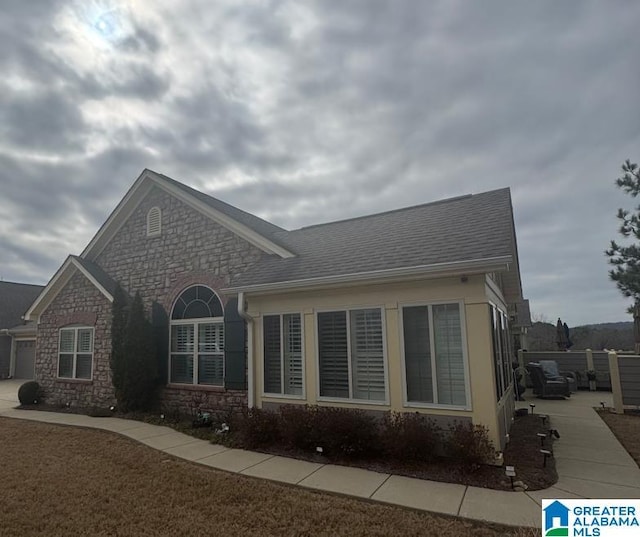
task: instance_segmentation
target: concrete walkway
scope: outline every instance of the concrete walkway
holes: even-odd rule
[[[499,491],[468,486],[422,480],[327,464],[316,463],[214,445],[165,427],[117,418],[99,418],[63,413],[17,410],[12,408],[18,401],[4,381],[0,383],[0,416],[57,424],[88,427],[116,432],[173,456],[226,471],[333,493],[337,493],[425,511],[505,524],[540,527],[542,498],[640,498],[640,470],[591,408],[604,398],[609,405],[611,394],[577,393],[568,401],[544,401],[531,398],[518,406],[526,406],[533,401],[536,405],[535,412],[550,415],[554,427],[560,431],[561,438],[555,445],[556,461],[560,479],[557,485],[547,490],[523,493]]]

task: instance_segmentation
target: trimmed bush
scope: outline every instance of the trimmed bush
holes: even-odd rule
[[[319,432],[316,427],[318,408],[307,405],[282,405],[279,410],[279,420],[280,436],[284,446],[289,449],[298,449],[304,451],[309,451],[314,450],[318,446]]]
[[[379,430],[377,420],[371,415],[361,410],[330,407],[318,407],[313,412],[315,413],[314,428],[316,435],[314,439],[323,450],[324,454],[330,457],[365,458],[376,455],[380,450]]]
[[[381,427],[381,441],[385,455],[392,459],[400,461],[425,462],[433,461],[442,442],[441,428],[435,422],[427,416],[419,413],[403,413],[391,412],[386,414]]]
[[[493,461],[495,457],[495,449],[488,437],[488,429],[480,425],[474,425],[468,422],[456,422],[450,428],[446,437],[446,441],[445,448],[446,454],[454,458],[458,462],[466,466],[473,467]]]
[[[37,382],[33,381],[28,381],[20,386],[18,392],[18,396],[19,400],[22,405],[29,405],[38,404],[41,400],[43,395],[40,386]]]
[[[244,412],[241,418],[234,424],[234,428],[237,427],[239,436],[243,446],[249,449],[270,447],[278,443],[279,439],[279,418],[277,414],[269,411],[256,408],[251,408]]]

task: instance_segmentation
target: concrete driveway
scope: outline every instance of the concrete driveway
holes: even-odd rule
[[[19,404],[18,395],[18,390],[21,385],[27,381],[23,379],[11,379],[9,380],[0,380],[0,411],[10,409],[15,407]]]

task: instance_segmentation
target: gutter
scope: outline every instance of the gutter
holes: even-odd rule
[[[248,362],[247,373],[247,379],[248,387],[247,400],[248,408],[254,408],[254,374],[253,351],[253,323],[254,319],[245,311],[245,293],[241,290],[238,294],[237,305],[237,312],[247,323],[247,358]]]
[[[422,265],[339,275],[324,276],[304,279],[258,284],[222,289],[223,293],[266,292],[290,289],[299,289],[313,287],[325,287],[356,282],[363,282],[382,281],[390,279],[410,279],[419,276],[425,276],[431,278],[473,274],[508,270],[509,264],[513,262],[513,256],[501,256],[496,257],[427,265]]]

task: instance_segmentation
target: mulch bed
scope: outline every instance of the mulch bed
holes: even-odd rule
[[[616,414],[608,410],[596,409],[599,415],[611,430],[636,463],[640,468],[640,410],[625,410],[624,414]]]
[[[505,474],[505,468],[487,465],[469,467],[441,457],[432,463],[420,463],[410,464],[385,459],[359,460],[331,458],[312,453],[275,448],[257,450],[257,451],[315,462],[357,467],[374,471],[422,479],[467,485],[498,490],[512,490],[511,481]],[[558,478],[553,457],[549,457],[543,468],[543,455],[539,452],[542,447],[536,433],[547,433],[544,448],[553,451],[553,438],[549,433],[549,420],[544,425],[540,415],[529,415],[516,417],[510,432],[510,440],[504,452],[504,465],[514,466],[516,473],[515,481],[522,481],[530,491],[548,488],[557,482]],[[207,440],[212,440],[214,436],[210,428],[192,428],[189,422],[174,423],[160,420],[156,415],[137,414],[133,415],[114,413],[114,417],[131,418],[172,427],[182,432]],[[26,409],[88,414],[92,414],[91,410],[74,407],[70,408],[61,408],[41,404],[21,407]],[[237,445],[231,447],[243,447]]]

